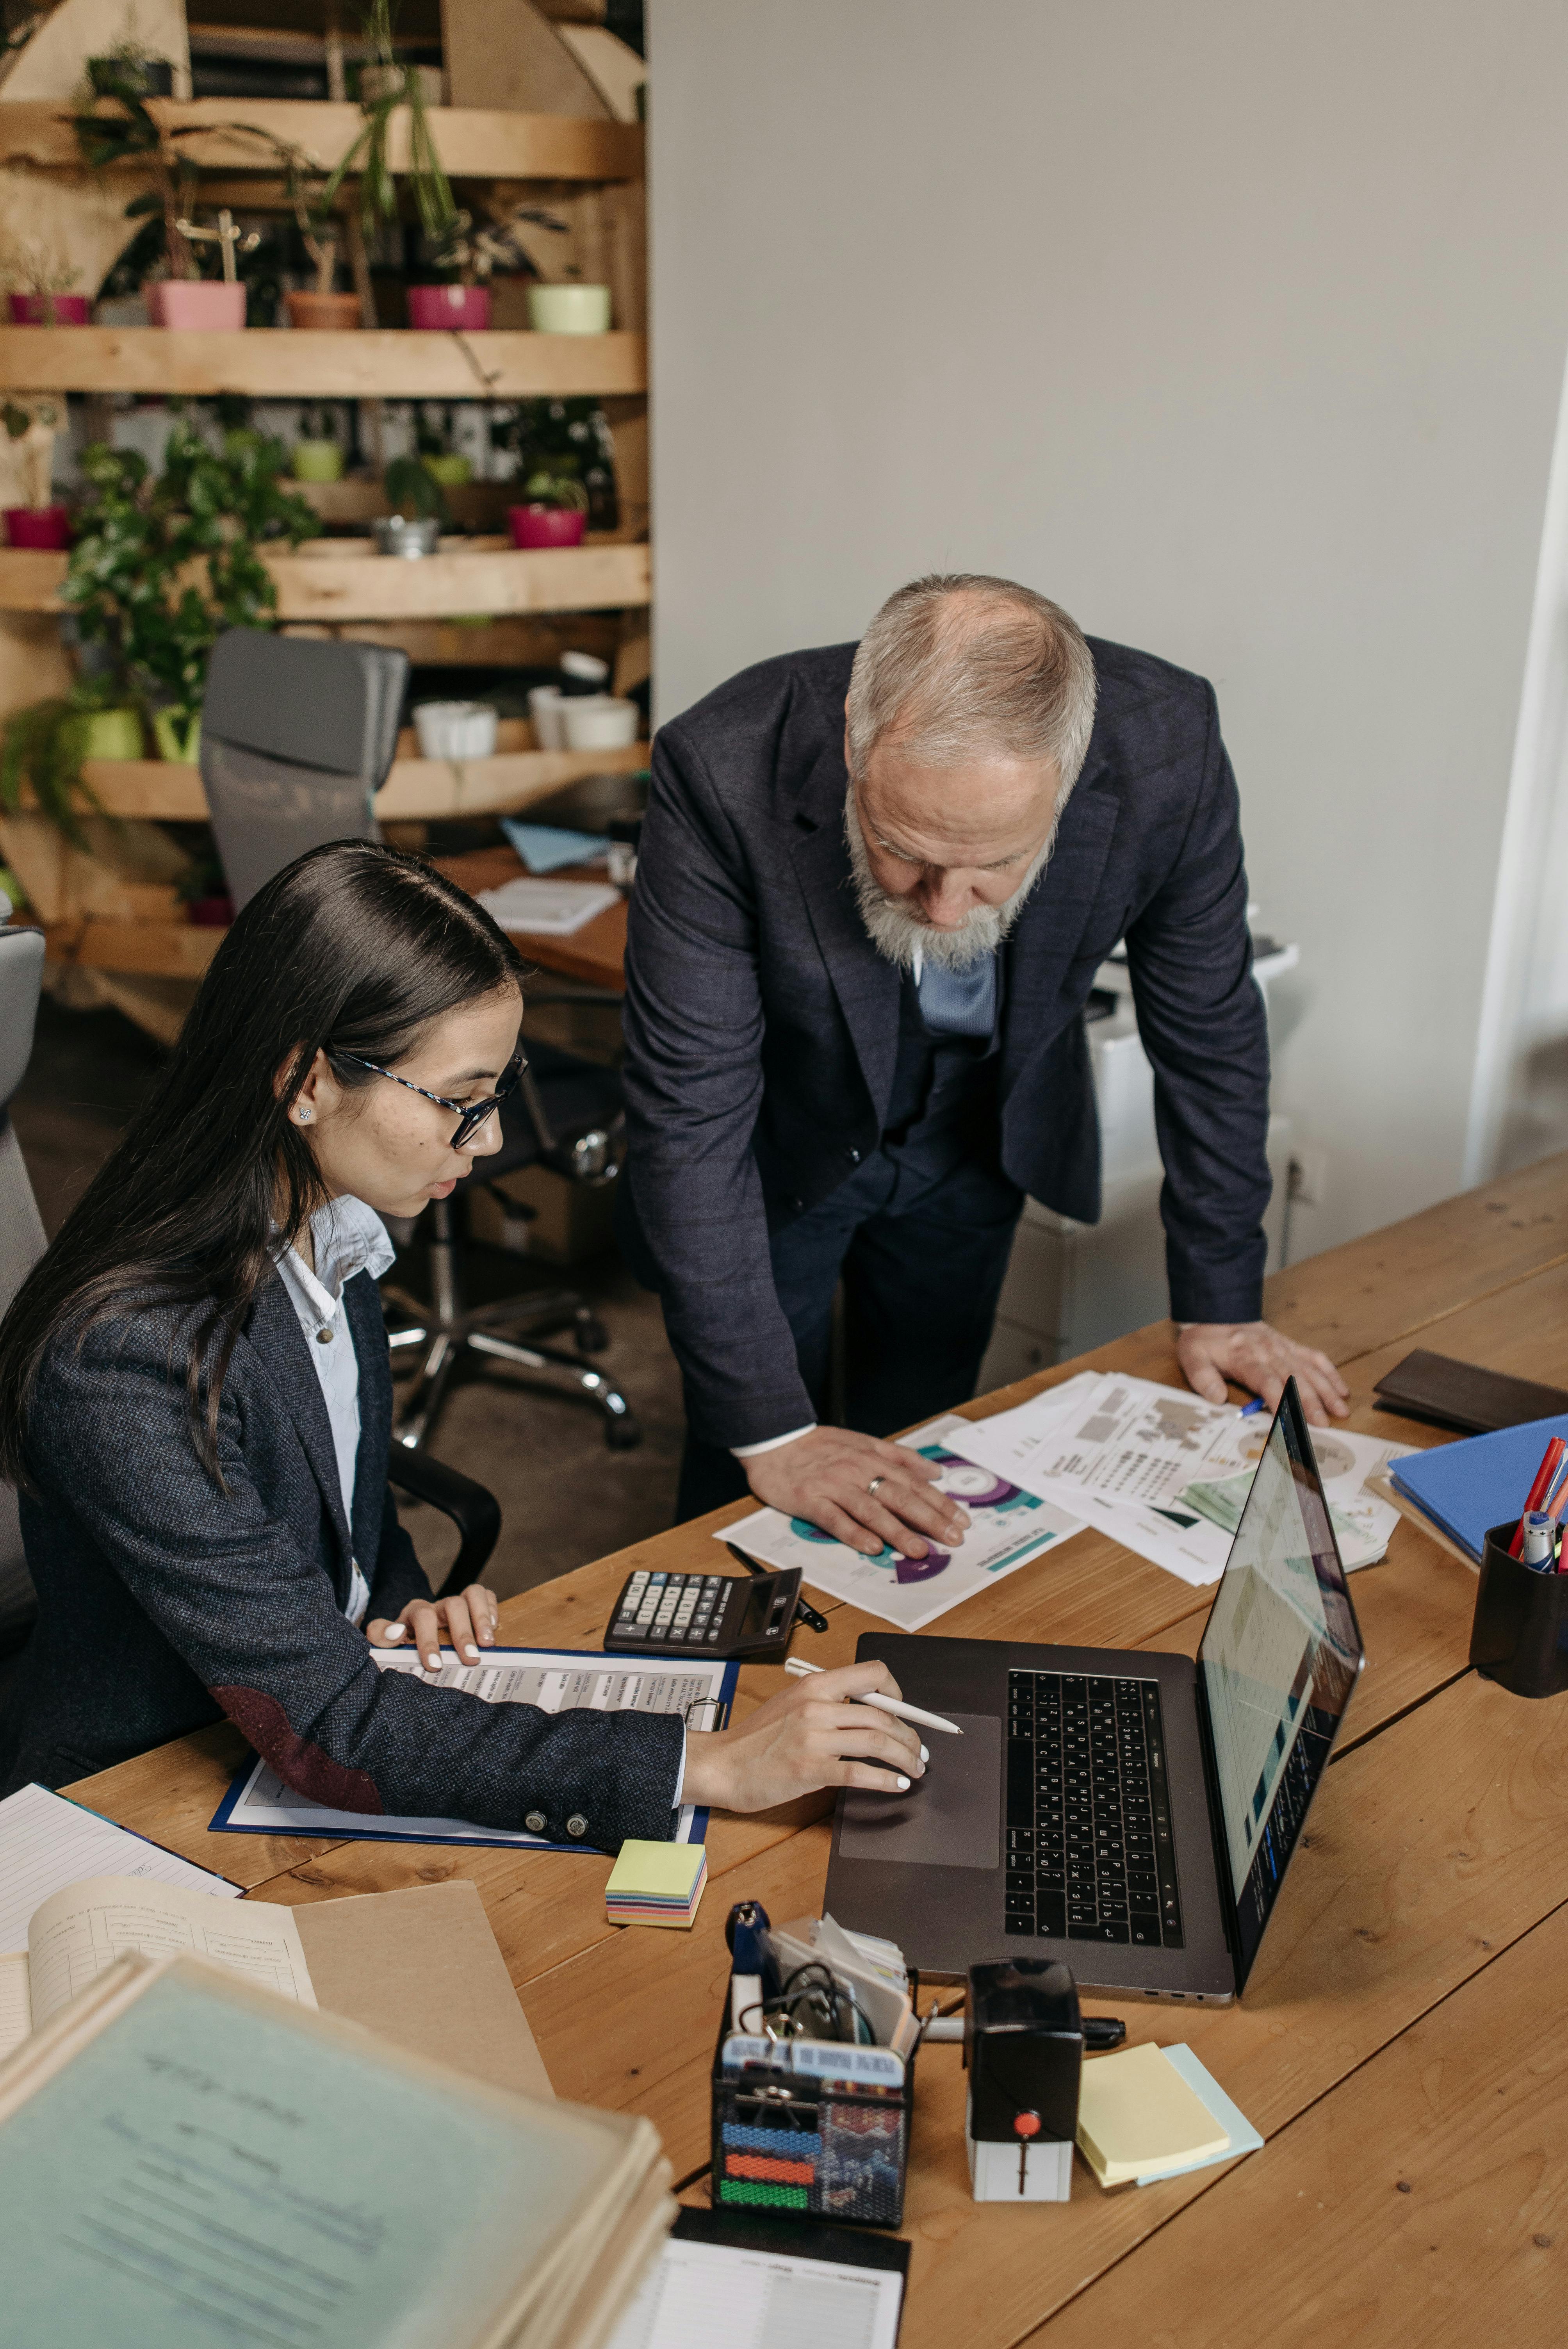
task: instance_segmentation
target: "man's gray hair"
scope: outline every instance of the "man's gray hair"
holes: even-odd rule
[[[909,756],[932,765],[953,765],[974,758],[1051,759],[1061,775],[1058,807],[1076,781],[1087,754],[1095,713],[1096,682],[1092,656],[1081,631],[1067,613],[1045,597],[1016,583],[988,575],[934,574],[905,585],[890,597],[870,624],[857,649],[846,703],[850,771],[858,780],[877,741],[892,737]]]

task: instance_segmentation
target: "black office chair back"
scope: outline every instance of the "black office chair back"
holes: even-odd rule
[[[22,1153],[8,1114],[8,1104],[25,1073],[31,1055],[45,947],[41,931],[0,927],[0,1317],[7,1310],[18,1288],[44,1250],[45,1237]],[[0,1655],[15,1646],[26,1634],[36,1612],[36,1594],[26,1564],[15,1488],[0,1484]]]
[[[260,631],[232,630],[219,639],[211,658],[203,711],[201,765],[218,852],[236,911],[271,877],[309,849],[336,839],[378,837],[372,802],[393,761],[409,663],[403,652],[353,643],[288,638]]]

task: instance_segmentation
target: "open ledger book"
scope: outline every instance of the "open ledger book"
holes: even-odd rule
[[[195,1956],[153,1961],[128,1952],[0,2066],[0,2260],[9,2337],[29,2342],[111,2342],[117,2349],[208,2349],[216,2342],[407,2349],[601,2349],[676,2214],[657,2134],[646,2119],[519,2096],[387,2045],[379,2035],[273,1994]]]
[[[191,1952],[232,1968],[258,1986],[314,2007],[318,2003],[292,1909],[217,1899],[200,1891],[125,1876],[105,1875],[70,1885],[46,1899],[31,1915],[26,1952],[0,1954],[0,2058],[47,2022],[129,1949],[152,1957]]]

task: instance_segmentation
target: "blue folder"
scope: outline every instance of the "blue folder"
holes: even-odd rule
[[[1480,1564],[1487,1529],[1521,1516],[1546,1448],[1554,1435],[1568,1439],[1568,1414],[1560,1414],[1410,1454],[1393,1463],[1388,1473],[1396,1487]]]

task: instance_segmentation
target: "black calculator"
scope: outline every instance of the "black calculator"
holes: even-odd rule
[[[603,1643],[606,1651],[699,1657],[782,1656],[788,1647],[802,1577],[795,1568],[750,1577],[639,1571],[631,1576],[619,1597]]]

